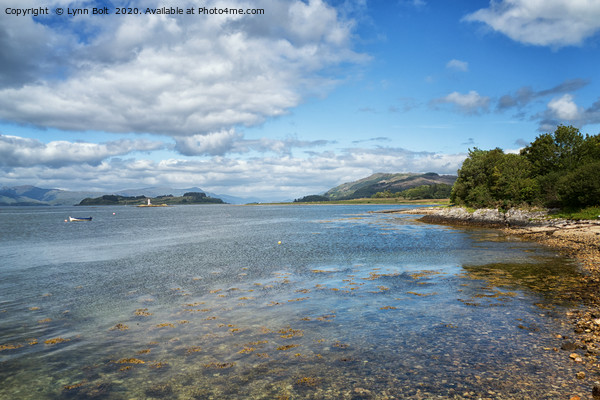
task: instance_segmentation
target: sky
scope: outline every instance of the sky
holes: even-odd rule
[[[29,0],[0,0],[0,186],[34,185],[38,187],[107,192],[144,187],[201,188],[208,192],[273,201],[287,200],[324,192],[335,186],[379,172],[428,172],[455,174],[472,148],[517,152],[541,134],[554,131],[559,124],[576,126],[585,134],[600,134],[600,0],[133,0],[111,1]],[[151,12],[163,7],[182,10],[182,15]],[[233,8],[244,10],[244,14],[224,12]],[[116,14],[129,9],[139,14]],[[93,14],[94,7],[108,14]]]

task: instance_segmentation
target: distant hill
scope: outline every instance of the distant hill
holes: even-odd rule
[[[141,206],[146,205],[150,206],[171,205],[194,204],[224,204],[223,200],[207,196],[202,192],[187,192],[182,196],[173,196],[171,195],[157,196],[151,198],[143,195],[137,196],[105,195],[95,198],[85,198],[78,204],[81,206],[118,205],[134,205]]]
[[[367,198],[372,196],[379,192],[389,191],[393,193],[402,191],[420,186],[439,184],[453,185],[457,178],[455,175],[440,175],[436,173],[426,173],[422,174],[414,173],[377,173],[367,177],[356,181],[345,183],[331,189],[322,195],[332,200],[347,200],[361,198]]]
[[[203,192],[209,197],[222,199],[225,202],[231,204],[244,204],[262,201],[255,198],[242,198],[205,192],[201,188],[195,187],[184,189],[176,189],[165,187],[154,187],[124,190],[116,192],[69,191],[57,189],[46,189],[28,185],[8,187],[5,186],[0,188],[0,206],[70,206],[78,204],[85,198],[93,198],[100,197],[104,195],[118,195],[126,197],[139,196],[145,196],[153,198],[164,195],[182,196],[186,193],[191,192]]]
[[[84,198],[98,194],[94,192],[74,192],[57,189],[45,189],[28,185],[9,187],[2,187],[0,190],[0,206],[12,205],[13,206],[24,206],[39,205],[43,206],[54,205],[71,205],[76,204]]]
[[[112,194],[129,197],[134,196],[141,196],[154,197],[166,195],[181,196],[188,192],[204,192],[207,196],[221,199],[225,202],[231,204],[246,204],[264,201],[260,199],[251,197],[247,198],[242,198],[234,196],[213,193],[204,191],[200,188],[196,187],[181,189],[175,189],[167,187],[145,187],[145,188],[121,190]]]

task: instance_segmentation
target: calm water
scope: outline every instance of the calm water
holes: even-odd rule
[[[133,207],[61,208],[1,208],[0,218],[0,398],[7,399],[305,399],[463,398],[526,399],[555,399],[588,392],[588,383],[574,379],[579,367],[560,349],[558,334],[569,335],[570,327],[560,322],[567,306],[560,289],[578,275],[575,266],[538,246],[504,237],[497,231],[481,229],[457,229],[415,222],[414,216],[372,212],[391,208],[374,206],[215,206],[209,205],[143,209]],[[93,216],[93,222],[65,223],[67,216]]]

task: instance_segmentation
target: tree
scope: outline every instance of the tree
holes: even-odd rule
[[[297,203],[300,202],[323,202],[331,200],[328,197],[320,195],[309,195],[298,199],[293,200]]]
[[[392,198],[397,197],[398,193],[393,193],[388,189],[386,189],[386,190],[382,192],[378,192],[371,196],[373,198]]]
[[[452,202],[480,208],[492,206],[497,207],[509,207],[534,202],[539,192],[539,187],[536,181],[531,176],[531,166],[528,160],[516,154],[505,154],[499,147],[493,150],[485,151],[476,148],[469,151],[469,155],[458,172],[458,178],[452,189],[450,198]]]
[[[562,205],[568,207],[583,207],[600,205],[600,161],[589,163],[583,165],[571,172],[561,177],[557,184],[557,191]]]
[[[458,172],[458,177],[451,192],[450,198],[452,202],[475,207],[485,207],[493,203],[493,199],[490,189],[490,184],[491,168],[497,163],[493,160],[503,155],[503,151],[498,148],[492,150],[486,151],[475,148],[469,151],[469,155],[462,165]]]
[[[582,163],[586,164],[591,163],[595,161],[600,160],[600,134],[592,136],[587,135],[581,147],[582,159]]]
[[[458,172],[458,178],[453,187],[450,198],[452,202],[475,207],[501,207],[505,208],[525,204],[552,207],[585,207],[600,204],[600,135],[584,137],[576,127],[560,125],[552,134],[546,133],[539,136],[518,154],[506,154],[499,148],[486,151],[475,148],[469,151],[469,155]]]
[[[185,193],[184,193],[183,197],[192,197],[196,199],[199,199],[207,197],[205,193],[201,192],[187,192]]]
[[[423,185],[408,189],[403,191],[399,193],[400,196],[409,199],[444,199],[449,197],[451,190],[452,186],[445,184],[434,184],[430,185]]]
[[[577,168],[584,154],[584,138],[578,129],[572,126],[566,126],[560,125],[553,134],[546,133],[539,136],[528,146],[521,150],[521,154],[531,162],[532,166],[532,172],[536,175],[544,175],[556,171],[570,171]]]

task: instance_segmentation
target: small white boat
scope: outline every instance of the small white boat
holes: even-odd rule
[[[69,216],[69,221],[72,222],[92,221],[92,217],[73,217]]]

